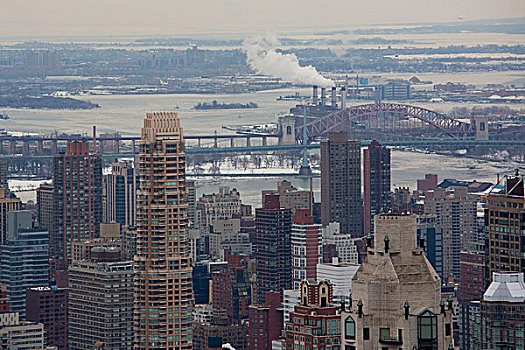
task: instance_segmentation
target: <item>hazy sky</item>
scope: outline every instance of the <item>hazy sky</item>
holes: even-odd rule
[[[363,0],[197,0],[2,0],[0,4],[0,38],[24,36],[28,38],[51,35],[80,35],[84,36],[103,35],[171,35],[175,36],[211,32],[254,32],[264,30],[276,30],[280,32],[299,26],[310,27],[314,30],[331,26],[349,26],[384,23],[410,23],[456,21],[458,16],[462,16],[465,20],[485,18],[504,18],[525,16],[525,0],[375,0],[371,1]]]

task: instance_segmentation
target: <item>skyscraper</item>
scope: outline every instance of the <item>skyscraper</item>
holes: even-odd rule
[[[68,335],[68,350],[92,349],[125,350],[132,348],[134,336],[133,325],[134,300],[133,295],[133,266],[132,261],[121,261],[121,253],[119,249],[114,247],[93,247],[91,251],[91,258],[73,262],[69,268]]]
[[[442,228],[443,252],[443,275],[444,279],[452,277],[459,280],[460,274],[460,251],[468,249],[469,244],[474,238],[476,230],[476,198],[467,192],[467,187],[458,186],[448,189],[438,188],[425,194],[425,204],[424,208],[425,214],[435,216],[436,220],[436,224]]]
[[[132,162],[114,162],[111,166],[111,174],[104,175],[105,179],[104,183],[105,187],[106,198],[104,211],[105,213],[105,222],[117,222],[124,226],[134,226],[136,217],[136,190],[138,186],[138,178],[136,168]]]
[[[391,191],[390,193],[391,179],[390,149],[384,147],[378,142],[374,140],[367,149],[364,150],[363,158],[364,176],[364,192],[363,196],[364,202],[364,211],[363,215],[364,221],[364,234],[373,233],[373,216],[382,213],[388,213],[391,208]]]
[[[66,153],[54,156],[54,171],[53,178],[54,192],[53,196],[54,208],[53,230],[50,237],[50,256],[52,260],[54,271],[65,271],[71,260],[71,242],[98,237],[99,229],[102,218],[102,159],[100,155],[89,154],[89,142],[69,142]]]
[[[314,218],[310,214],[308,209],[297,209],[293,218],[293,222],[291,236],[291,240],[293,285],[293,289],[299,289],[303,280],[308,279],[315,279],[317,274],[317,264],[322,263],[322,232],[321,225],[314,223]]]
[[[54,201],[53,203],[54,186],[51,184],[43,183],[36,189],[37,202],[36,206],[37,210],[37,217],[39,225],[44,228],[48,229],[50,233],[52,233],[53,225],[53,219]]]
[[[6,242],[0,246],[0,281],[6,285],[7,289],[7,295],[10,299],[11,312],[18,312],[22,318],[25,318],[26,306],[26,289],[30,287],[41,286],[48,286],[49,282],[49,260],[48,256],[49,240],[49,234],[47,230],[32,226],[31,211],[14,211],[8,213],[9,231]]]
[[[184,141],[179,119],[176,113],[164,112],[160,113],[147,113],[142,130],[142,138],[140,142],[140,185],[137,202],[137,253],[135,257],[135,317],[136,349],[192,349],[192,308],[193,304],[192,285],[192,276],[187,213],[188,207],[185,186],[185,160]]]
[[[256,284],[256,296],[254,304],[262,305],[265,301],[266,292],[279,292],[282,296],[282,291],[291,287],[292,276],[291,255],[291,230],[292,222],[290,209],[280,207],[279,195],[267,195],[265,198],[265,207],[256,209],[256,230],[255,239],[253,245],[253,255],[257,263],[256,271],[257,275]]]
[[[321,143],[321,214],[323,227],[327,225],[331,222],[339,222],[342,234],[349,234],[353,237],[361,237],[363,233],[362,207],[361,192],[361,143],[358,141],[348,141],[348,134],[344,132],[329,133],[329,140]]]
[[[525,246],[521,243],[523,238],[523,234],[525,227],[525,176],[520,174],[516,171],[516,175],[508,175],[503,177],[488,195],[487,200],[486,222],[488,242],[489,270],[489,274],[493,276],[493,272],[525,272]]]
[[[11,211],[15,211],[20,210],[21,204],[20,199],[11,197],[7,188],[0,186],[0,244],[4,244],[7,240],[8,224],[7,213]]]

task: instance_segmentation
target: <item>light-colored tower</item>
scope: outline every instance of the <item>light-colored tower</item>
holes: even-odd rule
[[[443,300],[441,294],[441,280],[426,257],[421,246],[424,242],[417,244],[416,215],[401,215],[379,214],[374,217],[375,222],[374,247],[371,247],[372,237],[367,237],[368,253],[352,280],[352,300],[348,311],[343,312],[342,318],[343,334],[342,338],[344,347],[349,348],[372,350],[390,349],[411,350],[415,348],[421,350],[446,350],[453,346],[452,329],[452,300]]]
[[[185,158],[184,143],[180,121],[176,113],[165,112],[161,113],[147,113],[140,143],[140,184],[137,203],[137,252],[135,256],[135,305],[136,349],[192,349],[192,314],[193,300],[187,213],[188,209],[185,185]]]

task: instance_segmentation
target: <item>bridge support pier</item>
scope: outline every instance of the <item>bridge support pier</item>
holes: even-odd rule
[[[57,142],[56,140],[52,140],[51,143],[51,154],[53,155],[58,153],[57,150]]]
[[[120,152],[120,144],[119,140],[115,140],[114,145],[114,149],[115,153],[119,154]]]
[[[262,138],[262,144],[263,146],[267,146],[267,138],[268,137],[264,136]]]
[[[247,147],[251,147],[250,137],[247,137],[246,140],[246,145]]]
[[[230,147],[233,147],[231,148],[235,147],[234,138],[231,138],[230,141]]]
[[[11,155],[15,155],[16,153],[16,141],[12,140],[10,141],[9,142],[9,154]]]
[[[25,156],[29,155],[29,142],[27,141],[23,141],[23,145],[22,154]]]
[[[214,148],[217,148],[218,146],[218,140],[215,136],[214,141]]]
[[[201,148],[201,140],[199,137],[198,142],[198,148]]]
[[[42,140],[38,140],[37,143],[37,155],[42,155],[44,153],[43,148],[43,142]]]
[[[132,140],[131,147],[133,155],[134,154],[136,153],[135,150],[135,140]]]

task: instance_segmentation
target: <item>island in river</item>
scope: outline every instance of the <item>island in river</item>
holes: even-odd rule
[[[219,103],[215,100],[211,102],[202,102],[204,103],[199,102],[198,104],[194,106],[194,109],[198,110],[219,109],[247,109],[258,108],[257,104],[253,102],[243,103]]]
[[[6,95],[0,95],[0,108],[18,108],[41,109],[69,109],[73,110],[80,109],[91,109],[101,107],[98,104],[83,100],[76,99],[69,97],[38,96],[28,96]]]

